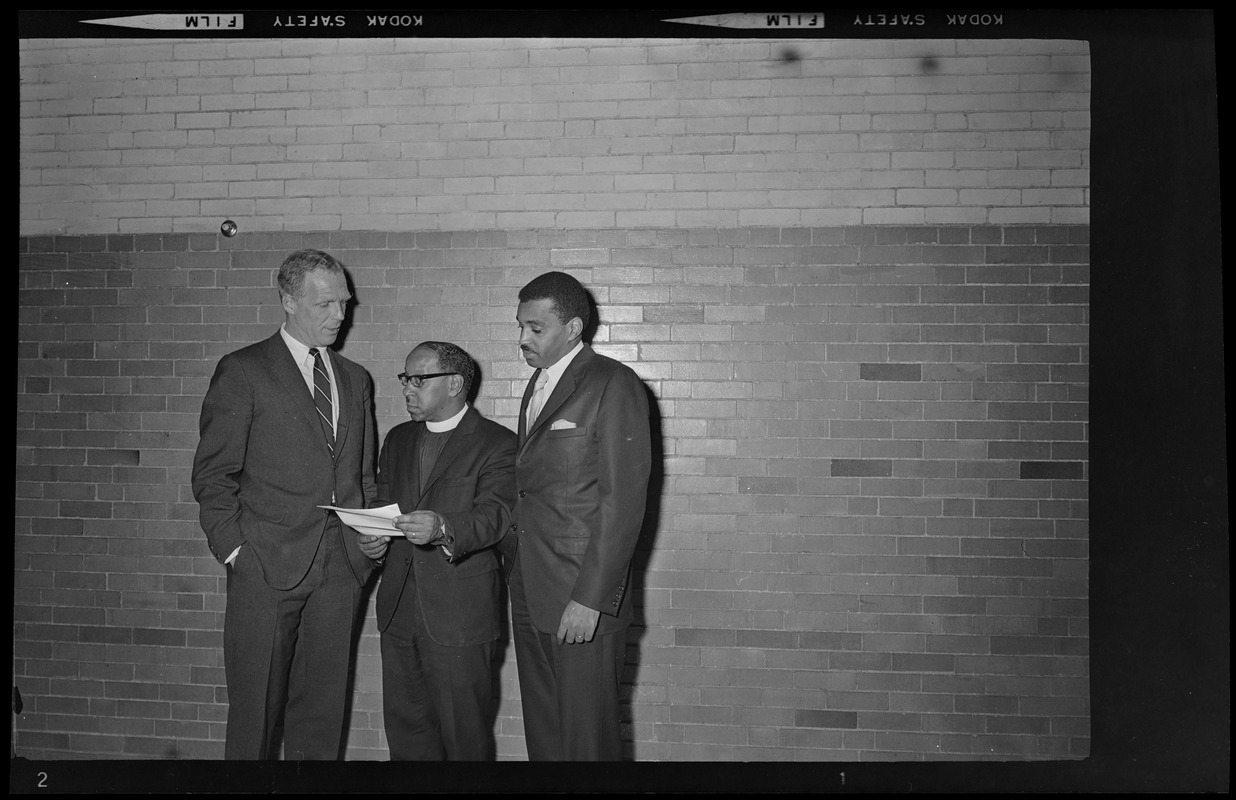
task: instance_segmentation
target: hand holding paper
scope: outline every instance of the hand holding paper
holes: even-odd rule
[[[392,504],[381,508],[369,509],[345,509],[332,506],[318,506],[324,509],[334,511],[343,523],[355,530],[358,535],[358,545],[365,556],[376,561],[384,557],[391,537],[403,534],[394,525],[392,520],[401,513],[397,504]]]
[[[433,544],[439,537],[439,528],[440,524],[437,514],[432,511],[419,510],[395,518],[394,524],[412,543],[420,545]]]
[[[403,536],[415,544],[432,544],[441,538],[441,521],[433,511],[415,511],[402,515],[397,503],[379,508],[367,509],[347,509],[325,505],[319,507],[336,513],[344,524],[350,527],[363,537],[382,537]],[[380,548],[371,540],[361,538],[362,550],[371,558],[380,558],[385,548],[385,541]]]
[[[335,511],[343,523],[352,528],[358,533],[373,536],[404,536],[403,532],[394,526],[393,520],[401,514],[398,504],[392,504],[381,508],[367,509],[347,509],[326,505],[318,506],[324,509]]]
[[[357,539],[358,547],[365,556],[375,561],[379,561],[384,558],[389,547],[390,537],[385,535],[380,536],[363,533],[359,533]]]

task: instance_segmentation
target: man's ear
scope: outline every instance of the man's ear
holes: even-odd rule
[[[459,395],[463,392],[464,380],[462,376],[458,375],[451,375],[448,379],[450,388],[449,391],[449,396],[453,398]]]
[[[578,317],[573,317],[568,323],[569,339],[574,340],[581,339],[584,327],[582,320]]]
[[[281,304],[286,313],[290,314],[295,313],[296,307],[296,302],[292,297],[281,291],[280,296]]]

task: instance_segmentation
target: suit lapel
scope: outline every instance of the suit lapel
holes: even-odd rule
[[[275,375],[299,411],[299,415],[311,431],[308,435],[316,436],[323,449],[329,453],[329,448],[318,419],[318,412],[304,378],[290,351],[284,342],[280,333],[276,332],[274,336],[267,340],[266,356],[270,366],[271,374]]]
[[[402,474],[408,475],[407,496],[414,501],[408,511],[412,510],[418,505],[421,494],[419,490],[420,483],[419,456],[420,443],[423,433],[426,429],[424,423],[415,424],[405,446],[396,456],[403,464]]]
[[[574,391],[576,385],[575,360],[562,375],[554,389],[542,408],[529,433],[529,438],[543,428],[545,424],[553,414]]]
[[[567,367],[531,428],[521,437],[520,450],[540,431],[544,428],[546,423],[551,417],[575,391],[577,384],[593,354],[591,347],[586,344]],[[521,431],[525,427],[526,407],[531,395],[531,390],[536,374],[530,383],[521,408]]]
[[[333,351],[328,348],[324,348],[331,362],[336,384],[336,392],[338,396],[339,405],[336,424],[334,454],[336,460],[342,451],[350,428],[351,406],[352,400],[351,379],[347,371],[343,367],[339,356]]]

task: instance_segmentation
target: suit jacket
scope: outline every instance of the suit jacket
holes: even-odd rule
[[[536,373],[530,379],[521,404],[516,472],[517,496],[513,516],[515,568],[521,570],[531,620],[539,631],[556,634],[563,613],[570,599],[601,613],[597,633],[611,633],[629,624],[633,613],[626,597],[633,554],[643,521],[651,462],[649,411],[645,387],[632,369],[585,346],[566,369],[530,430],[526,426],[526,409],[534,388]]]
[[[371,378],[362,367],[326,348],[340,396],[334,457],[323,434],[311,392],[278,330],[272,337],[224,356],[218,363],[202,405],[199,442],[193,462],[192,488],[200,507],[200,520],[213,554],[221,563],[242,543],[257,557],[267,583],[275,589],[291,589],[307,574],[331,514],[318,505],[364,508],[376,497],[373,460],[377,440],[373,420]],[[354,531],[344,525],[344,545],[354,577],[363,584],[375,567],[359,549]]]
[[[377,506],[397,502],[403,514],[416,510],[432,510],[447,520],[450,536],[446,543],[451,555],[436,545],[415,545],[404,538],[394,538],[387,553],[377,596],[378,629],[385,630],[401,606],[407,608],[406,595],[415,591],[429,636],[441,646],[463,646],[495,641],[500,635],[501,556],[495,546],[507,531],[514,492],[515,433],[483,417],[470,407],[443,447],[421,491],[419,469],[420,441],[426,430],[425,423],[408,421],[390,430],[379,457]]]

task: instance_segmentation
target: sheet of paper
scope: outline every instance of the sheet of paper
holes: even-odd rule
[[[324,509],[335,511],[344,524],[354,529],[357,533],[382,536],[404,536],[404,533],[395,527],[392,520],[401,514],[398,504],[392,504],[381,508],[363,509],[348,509],[325,505],[318,506]]]

